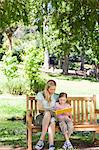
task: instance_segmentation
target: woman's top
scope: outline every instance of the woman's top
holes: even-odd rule
[[[55,109],[58,110],[67,108],[71,108],[70,104],[66,103],[64,105],[60,105],[59,102],[56,102],[56,104]],[[67,113],[57,115],[57,118],[62,119],[65,117],[63,116],[71,117],[71,114],[66,112]]]
[[[42,106],[43,104],[44,109],[51,110],[55,109],[55,105],[58,98],[58,94],[53,94],[51,97],[51,101],[49,103],[44,97],[43,91],[40,92],[38,92],[37,96],[36,94],[36,99],[40,101],[39,102],[41,101]]]

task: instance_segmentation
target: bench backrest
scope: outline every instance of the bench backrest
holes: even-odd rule
[[[73,109],[72,112],[73,117],[74,125],[79,124],[92,124],[96,123],[96,112],[95,114],[96,106],[96,96],[94,95],[91,97],[69,97],[67,98],[69,103],[70,103]],[[37,107],[37,99],[36,101],[35,97],[31,96],[27,96],[27,111],[31,111],[32,114],[35,119],[35,115],[36,116],[38,112]]]
[[[73,109],[72,113],[73,117],[74,124],[86,124],[84,123],[88,124],[92,124],[96,123],[96,112],[95,114],[96,106],[96,97],[95,95],[91,97],[68,97],[68,101],[71,105]]]

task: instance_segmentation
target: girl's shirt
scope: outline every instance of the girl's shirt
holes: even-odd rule
[[[56,102],[56,104],[55,109],[58,110],[67,108],[71,108],[70,104],[66,103],[64,105],[60,105],[59,102]],[[71,113],[63,113],[65,114],[61,114],[57,115],[57,118],[62,119],[64,118],[64,116],[70,117],[71,119]]]
[[[36,99],[40,101],[41,101],[42,105],[43,105],[44,109],[53,110],[55,107],[56,102],[58,98],[58,95],[57,94],[53,94],[51,97],[51,102],[49,102],[44,98],[43,91],[39,92],[38,93],[36,96]]]

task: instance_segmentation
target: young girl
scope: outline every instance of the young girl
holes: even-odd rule
[[[71,134],[73,133],[73,129],[72,114],[70,113],[66,113],[68,112],[61,114],[57,115],[57,117],[59,121],[59,125],[62,132],[66,140],[63,146],[63,149],[66,149],[64,150],[69,149],[73,149],[73,147],[69,139]],[[67,108],[71,108],[70,104],[67,103],[67,94],[65,93],[60,93],[59,96],[59,102],[56,102],[56,110],[64,109]]]

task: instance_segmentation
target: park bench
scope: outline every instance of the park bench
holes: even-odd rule
[[[99,110],[96,110],[96,96],[94,95],[91,97],[68,97],[68,101],[71,105],[73,109],[72,108],[73,119],[74,127],[74,131],[89,131],[93,132],[93,142],[95,138],[95,133],[99,133],[99,124],[98,126],[96,116],[99,112]],[[32,96],[27,96],[26,100],[27,114],[26,118],[27,126],[27,140],[28,150],[32,150],[33,145],[32,140],[32,134],[37,132],[41,131],[41,127],[40,126],[36,126],[33,124],[33,120],[34,120],[39,111],[37,107],[37,100]],[[56,131],[60,130],[59,129],[56,125]]]

